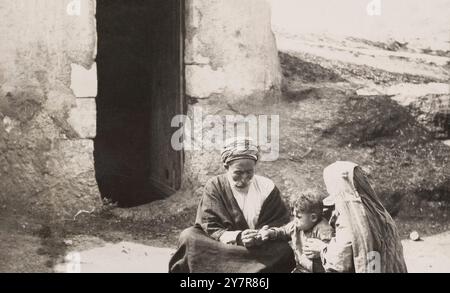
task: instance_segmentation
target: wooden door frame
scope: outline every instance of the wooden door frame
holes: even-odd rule
[[[177,105],[176,113],[180,115],[184,115],[187,110],[185,95],[186,90],[185,75],[185,65],[184,61],[185,47],[185,37],[186,33],[185,18],[186,9],[185,0],[178,0],[179,4],[179,31],[180,57],[179,55],[180,63],[180,77],[179,83],[180,87],[179,92],[180,94],[179,99],[179,103]],[[177,158],[178,166],[180,174],[179,178],[179,182],[176,182],[175,188],[170,187],[162,184],[150,176],[149,177],[152,186],[160,192],[167,197],[172,195],[181,189],[183,179],[184,167],[184,163],[185,159],[184,150],[182,150],[177,152]],[[174,117],[167,117],[171,119]]]

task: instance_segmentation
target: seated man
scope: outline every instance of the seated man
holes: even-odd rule
[[[204,188],[204,194],[198,208],[195,226],[184,231],[180,236],[179,247],[169,263],[169,271],[174,273],[211,272],[231,273],[284,272],[290,272],[295,266],[295,260],[293,252],[287,242],[279,241],[263,242],[260,236],[259,230],[271,227],[279,227],[289,222],[289,213],[281,198],[279,190],[270,179],[254,174],[256,164],[259,158],[259,148],[249,139],[238,138],[226,144],[221,157],[227,172],[211,179]]]

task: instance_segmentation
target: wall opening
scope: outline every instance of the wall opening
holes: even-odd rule
[[[180,188],[183,158],[182,152],[174,151],[170,143],[174,130],[170,125],[173,117],[184,112],[184,81],[183,63],[184,23],[184,0],[97,0],[97,22],[98,44],[97,64],[98,76],[97,117],[97,131],[94,150],[96,177],[102,197],[118,203],[122,207],[131,207],[167,197]]]

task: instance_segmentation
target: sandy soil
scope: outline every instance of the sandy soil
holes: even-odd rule
[[[446,273],[450,272],[450,232],[444,233],[429,237],[425,237],[423,240],[416,242],[409,240],[403,241],[404,252],[408,268],[410,273]]]
[[[54,272],[65,273],[99,273],[103,272],[110,273],[166,273],[168,269],[168,264],[171,256],[175,251],[172,249],[154,247],[132,242],[109,243],[93,238],[89,239],[85,238],[84,243],[94,242],[97,245],[93,248],[82,250],[74,248],[67,254],[63,262],[57,264],[54,268]],[[450,232],[449,232],[425,238],[416,242],[409,240],[404,240],[403,244],[406,263],[410,273],[446,273],[450,272]]]

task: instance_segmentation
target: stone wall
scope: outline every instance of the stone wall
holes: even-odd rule
[[[281,71],[277,55],[277,50],[274,36],[271,29],[271,14],[269,2],[261,0],[188,0],[186,8],[186,50],[185,54],[187,95],[196,98],[207,98],[215,94],[219,94],[230,100],[242,99],[250,96],[263,98],[269,94],[277,94],[281,84]]]
[[[1,0],[0,9],[0,151],[0,199],[7,207],[10,202],[27,203],[22,208],[60,216],[72,215],[79,209],[91,210],[99,201],[98,191],[95,180],[93,164],[93,143],[91,139],[95,134],[95,111],[96,79],[94,62],[96,47],[95,0],[70,1],[56,0],[23,0],[13,1]]]

